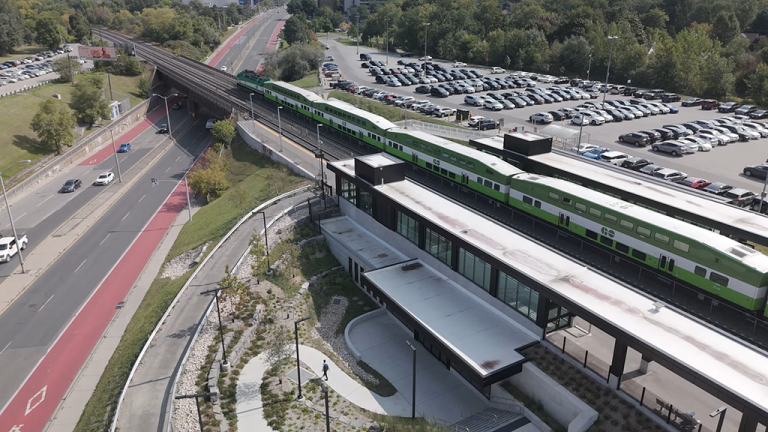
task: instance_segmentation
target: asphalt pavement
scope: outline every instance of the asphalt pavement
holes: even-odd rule
[[[280,22],[290,17],[283,8],[277,8],[269,11],[256,23],[245,32],[222,57],[215,65],[216,69],[225,66],[233,74],[245,69],[256,70],[260,63],[269,44],[273,32]],[[242,59],[239,58],[246,47],[252,41],[254,43]]]
[[[0,356],[0,406],[4,406],[24,381],[83,304],[101,284],[145,226],[176,187],[178,182],[211,139],[202,122],[198,121],[183,134],[176,136],[177,143],[151,168],[63,255],[58,258],[0,317]],[[179,110],[176,129],[180,134],[183,129],[181,118],[187,113]],[[161,182],[155,187],[151,186],[150,178],[173,181]],[[144,139],[153,137],[151,128]],[[136,154],[142,150],[137,140]],[[100,166],[93,171],[102,172]],[[109,158],[103,164],[111,163]],[[3,416],[15,414],[6,412]]]
[[[15,83],[8,83],[0,85],[0,95],[12,93],[16,91],[22,90],[43,82],[54,80],[59,78],[59,74],[52,71],[51,73],[36,77],[29,78]],[[86,71],[93,68],[93,60],[86,60],[84,64],[82,64],[82,70]],[[77,57],[77,46],[80,44],[67,44],[73,47],[74,51],[68,54],[72,57]],[[21,65],[0,72],[11,72],[22,69],[22,67],[27,65]],[[50,58],[50,60],[54,60],[60,57],[65,57],[68,55],[66,54],[58,54]],[[31,63],[30,65],[42,64],[45,60]]]
[[[676,157],[663,153],[654,153],[650,147],[639,148],[618,142],[618,136],[624,133],[646,129],[659,128],[667,124],[678,124],[700,119],[711,119],[727,116],[714,111],[705,111],[695,107],[681,107],[679,102],[674,104],[680,109],[678,114],[657,115],[629,121],[584,127],[583,131],[585,135],[581,142],[588,142],[623,152],[631,156],[645,157],[658,165],[684,172],[690,176],[723,182],[760,193],[764,181],[745,177],[742,172],[745,166],[764,163],[768,155],[768,138],[764,138],[717,147],[711,151]],[[465,105],[463,101],[464,95],[452,95],[447,98],[441,98],[415,93],[415,85],[397,88],[375,83],[374,78],[361,64],[356,47],[341,44],[332,39],[327,41],[323,39],[330,47],[325,54],[334,56],[334,62],[339,66],[344,78],[362,85],[406,96],[413,96],[418,100],[427,100],[437,105],[459,109],[469,109],[473,115],[480,115],[495,119],[504,119],[504,131],[516,126],[524,126],[526,130],[542,129],[544,125],[533,125],[527,120],[536,112],[549,111],[564,107],[574,107],[586,101],[570,101],[497,111]],[[372,48],[360,46],[359,53],[369,53],[374,60],[386,61],[386,53]],[[389,54],[389,68],[397,67],[398,55]],[[491,74],[488,68],[468,67],[487,75]],[[607,95],[606,100],[631,98],[617,95]],[[556,123],[578,131],[578,127],[564,122]],[[450,63],[434,61],[450,69],[454,69]],[[418,62],[416,57],[401,59],[407,62]],[[555,85],[540,83],[537,87],[549,87]],[[591,100],[596,102],[602,101],[602,97]],[[488,92],[477,92],[482,95]],[[498,90],[502,92],[513,90]]]
[[[117,171],[114,156],[110,156],[96,165],[80,164],[63,171],[54,178],[31,193],[11,204],[11,209],[18,236],[27,235],[29,242],[25,254],[29,253],[60,226],[102,192],[105,186],[94,186],[93,183],[101,173],[110,171],[114,173],[117,181]],[[168,120],[164,114],[156,123],[131,141],[132,148],[129,152],[118,154],[118,158],[122,172],[127,172],[150,151],[169,137],[156,133],[159,126]],[[170,111],[172,127],[179,132],[187,128],[195,120],[187,115],[186,110]],[[0,265],[0,289],[4,280],[18,268],[18,259],[14,257],[13,261]],[[60,193],[60,188],[67,179],[81,179],[83,186],[73,193]],[[3,207],[0,211],[0,233],[5,236],[12,236],[7,210]],[[107,146],[107,150],[111,152],[111,146]],[[120,141],[116,141],[116,146],[120,145]],[[2,406],[2,397],[0,397],[0,406]]]

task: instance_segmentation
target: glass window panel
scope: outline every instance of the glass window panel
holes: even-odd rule
[[[530,306],[529,315],[528,313],[529,318],[535,321],[537,318],[537,311],[539,298],[539,294],[536,290],[531,290],[531,295],[529,304]]]
[[[689,250],[689,245],[683,242],[676,240],[674,240],[673,243],[673,247],[680,250],[684,252],[688,252]]]
[[[587,206],[581,203],[578,203],[578,201],[575,205],[576,210],[580,212],[586,212],[587,210]]]
[[[659,242],[664,244],[668,244],[670,239],[668,236],[662,234],[657,232],[658,233],[654,233],[654,239]]]
[[[623,228],[630,230],[632,230],[634,229],[634,225],[632,222],[624,220],[621,220],[620,222],[620,226]]]
[[[604,217],[604,219],[608,222],[615,224],[617,223],[617,218],[614,216],[610,214],[605,214]]]
[[[651,230],[647,228],[640,226],[638,226],[636,232],[642,237],[650,237],[651,235]]]
[[[530,288],[522,284],[519,284],[517,304],[517,310],[527,316],[529,307],[530,295]]]

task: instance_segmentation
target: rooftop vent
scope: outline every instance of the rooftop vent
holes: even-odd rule
[[[384,253],[380,253],[377,257],[379,258],[383,258],[388,257],[388,254]]]
[[[414,262],[403,266],[401,269],[403,271],[409,271],[417,269],[423,267],[423,264],[419,262]]]

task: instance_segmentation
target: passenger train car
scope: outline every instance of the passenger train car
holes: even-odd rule
[[[258,77],[255,73],[245,71],[238,74],[238,84],[263,94],[266,98],[363,141],[381,150],[494,199],[505,203],[654,269],[688,286],[695,287],[748,310],[768,316],[766,297],[768,293],[768,257],[727,237],[564,180],[527,173],[493,155],[422,132],[406,130],[383,118],[339,100],[322,98],[316,94],[286,83]]]

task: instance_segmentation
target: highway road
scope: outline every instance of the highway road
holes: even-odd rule
[[[11,204],[11,208],[18,235],[26,234],[30,242],[24,254],[28,254],[60,226],[103,191],[104,187],[91,185],[101,173],[111,171],[117,176],[116,165],[110,144],[104,149],[78,165],[65,170],[47,183],[36,188],[36,190]],[[121,170],[125,173],[154,148],[168,137],[156,134],[157,128],[162,124],[167,122],[164,109],[159,109],[150,114],[149,123],[143,125],[146,129],[137,136],[132,130],[121,136],[115,136],[116,146],[128,140],[132,146],[131,152],[118,154]],[[172,129],[180,132],[189,126],[193,120],[184,109],[171,112]],[[4,280],[18,268],[18,259],[14,258],[11,262],[0,265],[0,290]],[[59,193],[60,188],[66,180],[72,178],[82,179],[83,187],[72,193]],[[7,210],[3,207],[0,211],[0,232],[5,236],[12,236]],[[4,403],[0,392],[0,407]]]
[[[275,34],[276,29],[280,23],[289,17],[286,11],[282,8],[277,8],[268,12],[257,22],[245,32],[241,38],[235,41],[223,55],[220,59],[216,59],[215,67],[226,66],[230,72],[235,73],[246,69],[253,70],[257,69],[264,54],[269,45],[269,41]],[[238,58],[249,41],[249,38],[256,38],[251,48],[245,55],[241,62],[237,64]],[[233,72],[233,65],[237,71]]]
[[[36,366],[87,300],[97,291],[101,293],[115,289],[111,281],[108,287],[102,284],[164,202],[177,187],[177,183],[211,139],[203,121],[197,121],[183,135],[177,136],[177,143],[151,168],[62,256],[22,294],[12,306],[0,316],[0,353],[0,406],[8,406],[0,415],[0,430],[8,430],[21,422],[27,424],[33,430],[40,430],[52,413],[82,363],[68,365],[72,376],[46,376],[45,371],[61,365],[45,362]],[[163,182],[152,188],[150,178],[177,181]],[[114,304],[107,309],[100,309],[101,314],[114,315]],[[33,371],[43,371],[37,378],[24,382]],[[35,417],[26,416],[32,405],[35,410]],[[86,357],[91,350],[85,345],[81,350]],[[22,391],[8,403],[23,383]],[[134,267],[143,267],[144,263],[134,262]],[[177,116],[183,116],[186,111],[177,111]],[[186,204],[182,201],[177,213]],[[30,394],[37,397],[28,399]]]

